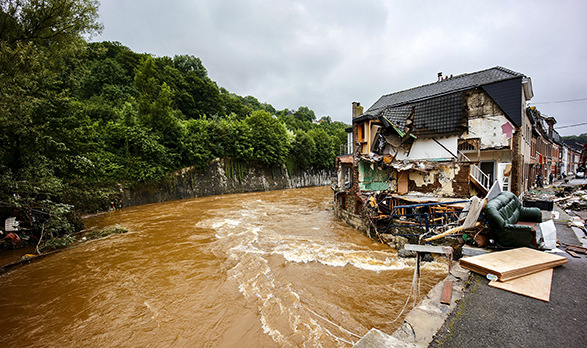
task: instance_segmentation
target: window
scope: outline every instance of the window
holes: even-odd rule
[[[357,132],[358,142],[360,143],[365,142],[364,125],[364,123],[357,126]]]

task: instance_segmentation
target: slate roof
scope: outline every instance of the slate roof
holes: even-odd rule
[[[451,93],[465,90],[497,82],[526,76],[520,73],[516,72],[503,67],[498,66],[477,72],[459,75],[433,83],[386,95],[383,96],[368,109],[362,116],[376,116],[387,107],[399,106],[403,104],[411,103]]]

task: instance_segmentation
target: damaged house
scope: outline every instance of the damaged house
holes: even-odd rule
[[[382,96],[366,112],[358,102],[352,104],[353,117],[349,137],[352,141],[349,153],[337,158],[337,177],[334,185],[336,214],[351,225],[366,230],[362,219],[369,205],[377,204],[390,207],[403,204],[447,201],[479,195],[484,196],[496,180],[504,191],[510,191],[517,195],[529,188],[533,182],[529,175],[532,140],[532,124],[526,112],[526,102],[533,97],[532,85],[529,77],[502,67],[495,67],[486,70],[454,76],[443,77],[439,72],[437,82]]]

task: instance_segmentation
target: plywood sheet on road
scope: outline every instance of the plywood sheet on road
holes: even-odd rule
[[[566,257],[551,254],[528,248],[517,248],[514,249],[502,251],[471,257],[462,258],[460,261],[462,267],[485,276],[489,274],[495,275],[499,281],[505,281],[513,279],[565,264],[567,261]]]
[[[552,281],[553,269],[549,269],[545,270],[507,281],[505,282],[493,281],[489,282],[489,286],[501,289],[533,298],[547,302],[549,302]]]

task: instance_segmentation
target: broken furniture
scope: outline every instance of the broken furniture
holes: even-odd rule
[[[537,200],[525,199],[523,205],[525,207],[536,207],[540,209],[541,210],[549,211],[553,211],[554,202],[551,200]]]
[[[494,234],[497,244],[503,247],[524,247],[537,248],[536,239],[536,233],[532,226],[521,224],[524,223],[538,223],[542,222],[542,217],[540,209],[533,207],[523,207],[515,194],[506,191],[500,193],[498,196],[488,202],[485,208],[486,215],[488,220],[490,229]]]
[[[402,228],[410,226],[418,229],[423,233],[428,233],[437,228],[446,226],[448,224],[457,222],[464,207],[468,200],[461,200],[457,201],[449,199],[442,199],[438,198],[432,199],[428,198],[414,199],[411,203],[416,204],[404,204],[399,202],[411,202],[405,197],[398,198],[394,195],[390,195],[385,199],[378,202],[379,209],[384,215],[377,217],[377,224],[382,226],[378,230],[379,233],[387,233],[394,228]],[[389,199],[389,203],[385,201]]]
[[[486,200],[484,199],[482,200],[475,196],[472,198],[465,215],[464,223],[460,226],[451,228],[444,232],[428,238],[424,240],[427,242],[445,237],[450,235],[456,233],[476,227],[481,224],[477,221],[479,217],[484,204]]]

